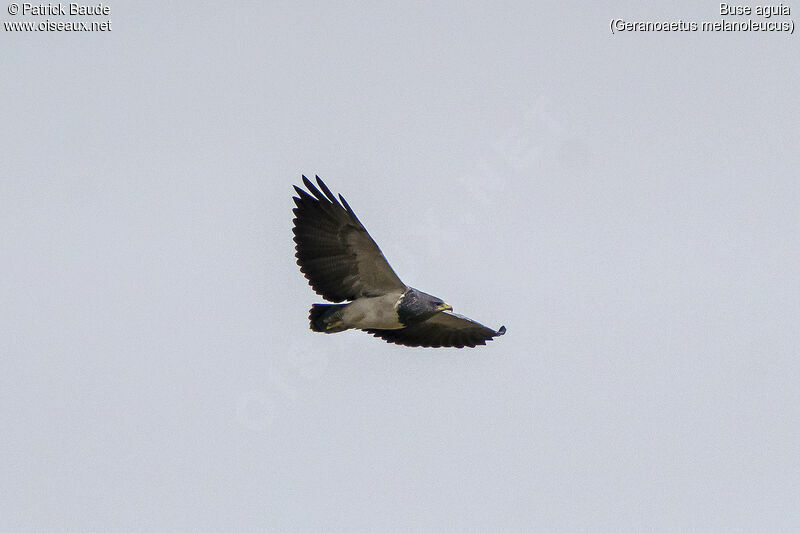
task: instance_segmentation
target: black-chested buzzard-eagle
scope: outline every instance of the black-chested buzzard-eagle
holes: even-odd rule
[[[320,178],[316,177],[318,188],[303,175],[303,182],[308,191],[295,186],[294,233],[297,263],[314,291],[333,304],[313,304],[309,314],[311,329],[318,332],[334,333],[350,329],[360,329],[389,342],[407,346],[434,347],[474,347],[505,333],[504,325],[497,331],[452,312],[452,307],[438,298],[405,285],[396,274],[342,195],[337,199]]]

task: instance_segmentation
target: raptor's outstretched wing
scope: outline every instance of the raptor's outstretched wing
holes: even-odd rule
[[[308,192],[298,187],[294,187],[299,197],[292,197],[296,205],[293,231],[298,265],[314,290],[326,299],[333,302],[356,299],[360,297],[386,294],[393,291],[404,291],[406,287],[393,270],[376,244],[343,197],[339,195],[341,204],[320,178],[316,177],[319,189],[303,175],[303,180]]]
[[[441,312],[422,322],[414,324],[402,329],[390,330],[378,330],[372,329],[364,330],[391,343],[409,346],[434,347],[452,347],[461,348],[466,346],[471,347],[478,345],[483,345],[494,337],[505,334],[506,329],[503,325],[499,330],[495,331],[464,316],[448,312]]]

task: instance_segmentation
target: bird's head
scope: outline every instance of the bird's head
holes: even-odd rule
[[[409,288],[401,298],[397,307],[397,313],[400,320],[403,324],[408,325],[425,320],[437,313],[448,310],[452,310],[452,307],[439,298],[415,289]]]

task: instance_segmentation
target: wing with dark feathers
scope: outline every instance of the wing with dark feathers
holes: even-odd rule
[[[506,329],[503,325],[499,330],[495,331],[464,316],[448,312],[441,312],[424,321],[401,329],[389,330],[366,329],[367,332],[388,342],[413,347],[454,347],[459,348],[483,345],[494,337],[505,334]]]
[[[297,207],[292,210],[295,215],[293,229],[297,263],[314,290],[326,299],[333,302],[352,300],[364,296],[377,296],[396,290],[404,291],[406,287],[388,263],[377,245],[367,232],[343,197],[339,195],[341,204],[320,178],[316,177],[319,189],[303,175],[303,182],[309,192],[294,186],[299,197],[292,197]]]

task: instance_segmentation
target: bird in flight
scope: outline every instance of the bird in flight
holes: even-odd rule
[[[293,229],[297,263],[314,291],[333,304],[313,304],[309,313],[310,327],[315,332],[335,333],[351,329],[360,329],[388,342],[413,347],[475,347],[505,333],[505,326],[496,331],[452,311],[452,307],[439,298],[410,287],[401,281],[342,195],[337,198],[317,175],[317,187],[304,175],[302,179],[307,190],[295,186]]]

